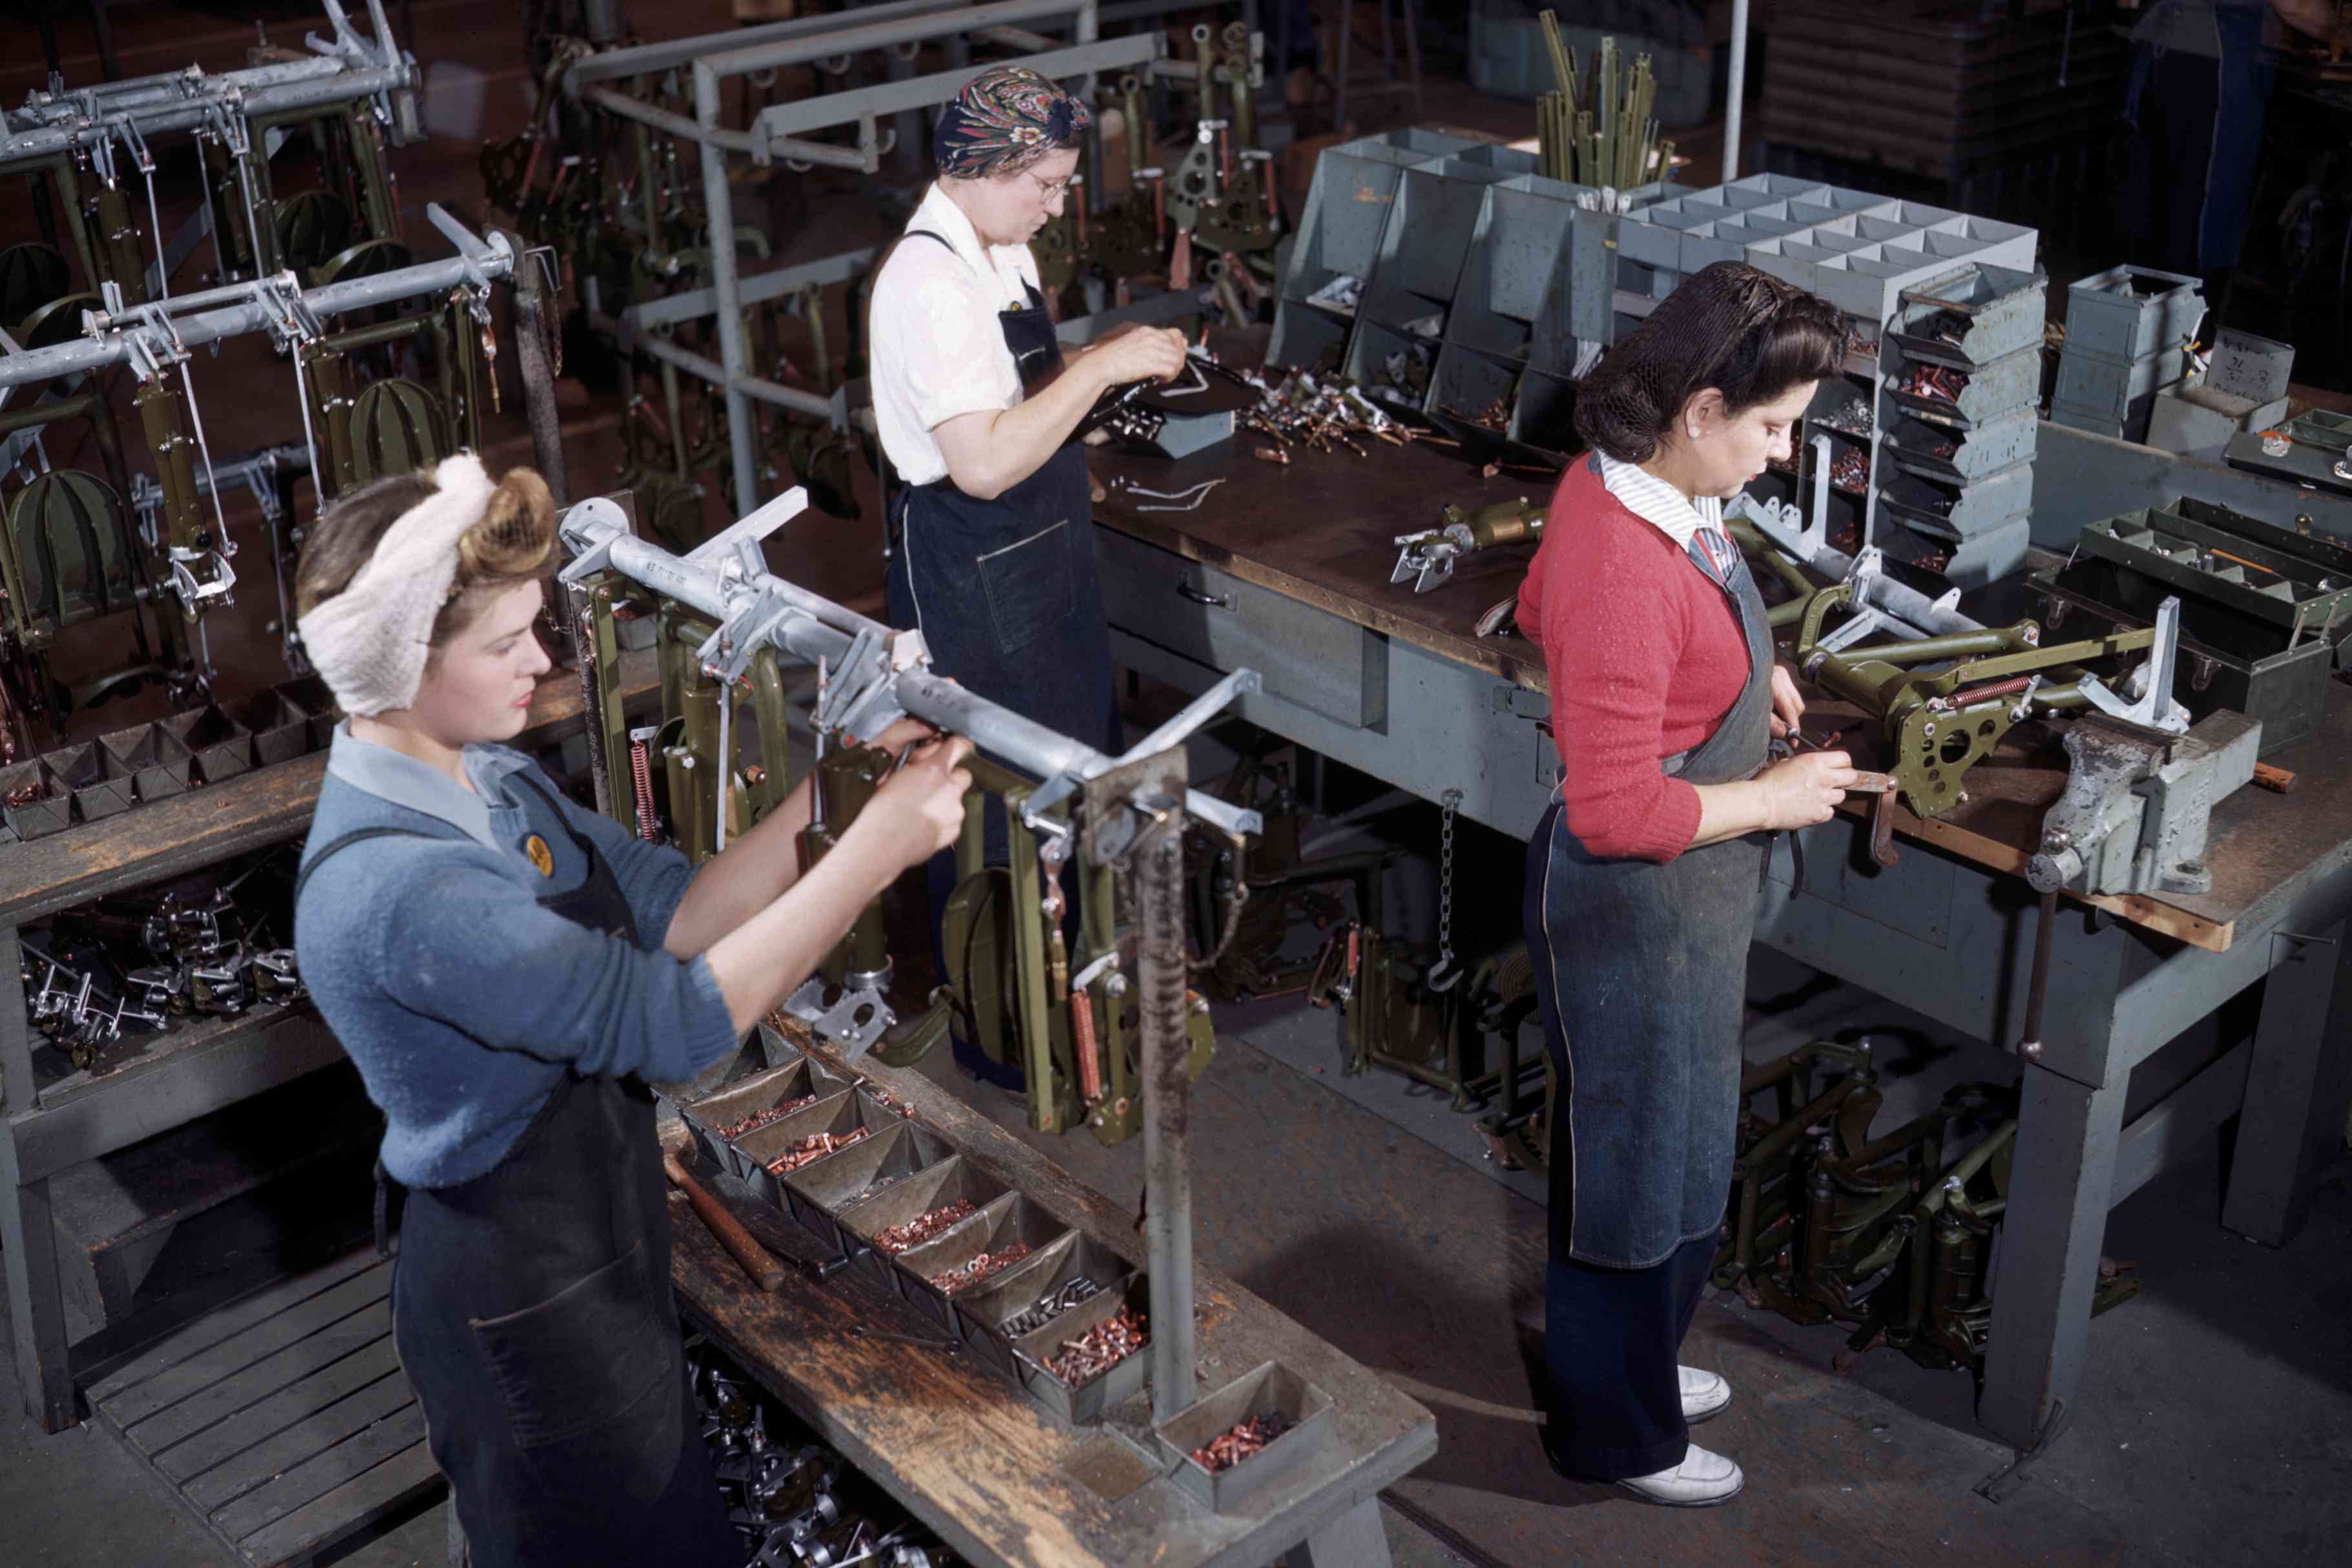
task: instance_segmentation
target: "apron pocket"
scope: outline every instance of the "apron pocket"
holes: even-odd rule
[[[1005,547],[978,555],[975,564],[999,648],[1009,654],[1028,646],[1067,619],[1076,603],[1066,518]]]
[[[677,1356],[660,1343],[661,1316],[650,1301],[644,1278],[644,1242],[638,1241],[618,1259],[570,1284],[539,1304],[502,1317],[471,1321],[520,1448],[562,1441],[614,1422],[666,1379]]]

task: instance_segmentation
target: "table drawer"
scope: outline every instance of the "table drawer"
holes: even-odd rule
[[[1224,673],[1244,666],[1259,672],[1265,691],[1343,724],[1371,729],[1384,725],[1387,716],[1388,644],[1385,637],[1346,619],[1106,528],[1097,528],[1097,540],[1106,612],[1113,627]]]

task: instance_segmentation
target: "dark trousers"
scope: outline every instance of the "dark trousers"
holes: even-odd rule
[[[2139,265],[2194,276],[2203,274],[2200,238],[2214,133],[2220,104],[2220,61],[2177,49],[2157,57],[2143,47],[2133,63],[2141,89],[2135,102],[2137,134],[2133,141],[2120,228],[2131,241],[2128,256]]]
[[[1660,1264],[1626,1270],[1580,1263],[1554,1254],[1547,1273],[1546,1352],[1550,1387],[1549,1448],[1556,1464],[1580,1479],[1612,1481],[1656,1473],[1680,1464],[1688,1448],[1688,1427],[1682,1415],[1677,1357],[1712,1264],[1717,1240],[1709,1236],[1685,1244]]]

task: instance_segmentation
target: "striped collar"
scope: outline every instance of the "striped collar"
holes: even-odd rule
[[[1694,538],[1704,528],[1722,532],[1722,500],[1715,497],[1702,497],[1695,504],[1674,486],[1636,465],[1594,453],[1595,467],[1608,492],[1630,510],[1664,533],[1680,549],[1688,551]]]

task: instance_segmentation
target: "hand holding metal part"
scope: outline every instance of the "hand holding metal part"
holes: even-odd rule
[[[1128,760],[1108,757],[1020,716],[931,671],[921,632],[892,629],[769,572],[759,542],[806,507],[806,491],[796,486],[682,557],[633,535],[618,507],[599,498],[581,503],[566,512],[559,532],[575,559],[560,574],[566,585],[580,585],[602,572],[614,571],[709,619],[718,627],[697,653],[722,681],[739,680],[759,650],[772,647],[794,664],[826,662],[829,680],[812,720],[819,731],[869,744],[902,717],[913,716],[947,734],[962,735],[1043,784],[1030,799],[1030,819]],[[1239,670],[1195,703],[1128,754],[1130,758],[1178,744],[1243,691],[1257,690],[1255,673]],[[1255,833],[1261,825],[1258,814],[1189,790],[1183,809],[1228,833]]]

